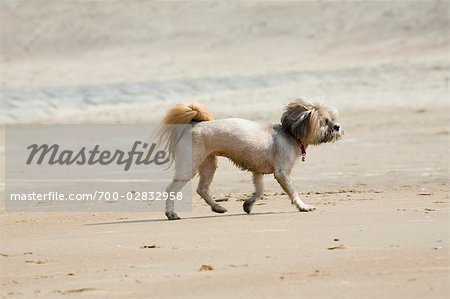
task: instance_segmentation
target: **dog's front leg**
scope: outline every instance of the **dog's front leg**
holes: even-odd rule
[[[292,204],[293,204],[297,207],[299,211],[304,212],[308,212],[316,209],[315,208],[315,207],[305,204],[300,198],[297,192],[295,192],[294,188],[293,188],[290,176],[288,172],[284,170],[276,170],[274,174],[276,179],[285,192],[286,192],[290,199]]]

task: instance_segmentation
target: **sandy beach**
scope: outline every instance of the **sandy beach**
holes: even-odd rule
[[[239,170],[225,159],[220,159],[211,191],[229,212],[215,215],[199,196],[195,195],[192,212],[180,212],[181,221],[168,221],[162,212],[60,213],[9,212],[3,206],[0,215],[0,294],[2,298],[447,298],[450,294],[449,233],[449,96],[449,2],[155,2],[63,2],[30,3],[1,1],[0,18],[0,123],[0,181],[1,201],[5,202],[5,126],[19,124],[156,124],[173,103],[197,101],[207,106],[216,118],[241,117],[264,123],[278,123],[285,103],[301,96],[321,99],[338,109],[345,136],[337,143],[309,148],[306,161],[295,166],[292,177],[304,201],[315,206],[318,210],[308,213],[297,212],[272,176],[264,176],[265,194],[248,216],[242,210],[243,201],[253,192],[251,174]]]

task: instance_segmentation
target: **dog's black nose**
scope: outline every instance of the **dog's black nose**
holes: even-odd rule
[[[340,127],[340,126],[336,124],[336,126],[335,124],[333,128],[335,131],[339,131]]]

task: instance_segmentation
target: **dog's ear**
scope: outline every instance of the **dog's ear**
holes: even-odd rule
[[[303,112],[298,116],[296,121],[292,124],[291,128],[293,135],[297,137],[297,139],[303,142],[306,142],[307,140],[310,124],[311,114],[312,116],[312,112],[311,110],[307,110]]]
[[[281,121],[283,129],[291,134],[298,140],[305,142],[308,136],[310,122],[310,118],[313,110],[312,111],[313,104],[303,99],[293,102],[289,103],[285,108],[285,110],[281,117]]]

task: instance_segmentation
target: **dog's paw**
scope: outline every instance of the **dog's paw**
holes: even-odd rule
[[[214,206],[212,207],[212,211],[216,212],[217,213],[223,213],[227,212],[227,210],[221,206],[219,205]]]
[[[165,214],[168,219],[171,220],[178,220],[181,218],[174,212],[166,212]]]
[[[243,210],[248,214],[250,214],[254,201],[252,200],[246,200],[243,205]]]
[[[302,212],[308,212],[316,210],[317,209],[313,206],[305,204],[301,204],[303,205],[296,205],[299,211]]]

